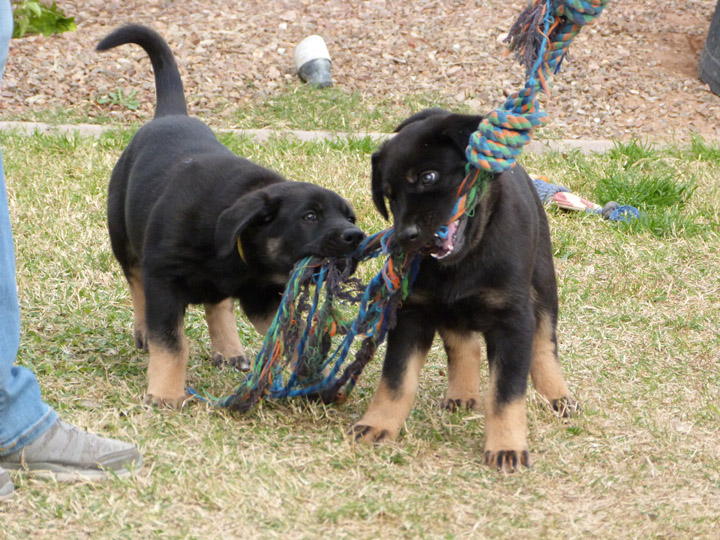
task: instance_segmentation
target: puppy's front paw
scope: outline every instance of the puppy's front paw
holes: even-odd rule
[[[398,434],[393,434],[390,430],[379,426],[373,426],[360,423],[356,423],[349,429],[349,434],[354,437],[354,441],[372,444],[376,444],[384,440],[394,440]]]
[[[579,413],[580,409],[579,403],[573,398],[569,396],[553,400],[552,400],[551,404],[555,412],[562,418],[569,418],[575,416]]]
[[[245,372],[250,370],[251,365],[247,357],[243,354],[227,358],[220,353],[215,353],[212,358],[212,363],[216,368],[221,369],[226,367]]]
[[[144,404],[148,406],[152,406],[163,409],[180,410],[184,405],[189,396],[186,393],[179,397],[164,397],[158,396],[148,393],[145,397]]]
[[[502,472],[511,473],[519,471],[522,466],[529,468],[529,453],[527,449],[519,450],[501,449],[503,450],[494,450],[486,449],[484,455],[484,464],[488,466],[493,467]]]
[[[460,409],[479,410],[481,402],[479,395],[474,397],[462,398],[457,398],[447,397],[440,402],[441,409],[448,410],[453,412]]]

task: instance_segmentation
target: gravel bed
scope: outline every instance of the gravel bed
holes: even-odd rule
[[[523,86],[524,72],[510,57],[504,57],[502,40],[525,1],[395,1],[367,0],[355,2],[184,0],[86,0],[57,2],[66,13],[75,17],[78,31],[46,38],[38,36],[12,40],[9,59],[0,93],[0,119],[32,119],[31,111],[71,111],[90,120],[107,113],[108,107],[98,104],[98,98],[122,88],[135,90],[140,107],[135,112],[120,107],[110,113],[115,121],[127,123],[150,118],[154,104],[154,89],[149,63],[141,49],[126,47],[101,55],[94,52],[94,45],[113,28],[128,21],[152,25],[168,40],[179,61],[192,114],[205,118],[213,127],[233,127],[232,110],[288,91],[298,81],[293,66],[294,47],[309,34],[323,35],[333,60],[332,75],[336,87],[360,93],[368,103],[381,102],[395,104],[402,117],[405,95],[438,93],[481,113],[501,103],[506,94]],[[716,0],[612,0],[596,25],[583,30],[574,43],[561,73],[554,78],[552,98],[543,105],[551,118],[546,135],[559,138],[685,140],[695,131],[710,140],[720,140],[720,98],[698,79],[698,62],[715,7]]]

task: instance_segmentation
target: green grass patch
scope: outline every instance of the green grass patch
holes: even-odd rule
[[[641,217],[615,225],[617,229],[632,234],[649,233],[658,237],[701,236],[718,230],[718,206],[712,202],[717,195],[717,187],[712,184],[702,184],[697,180],[713,169],[720,158],[720,151],[697,136],[689,146],[681,148],[670,147],[660,148],[634,140],[625,143],[619,142],[603,156],[584,155],[577,151],[565,153],[552,153],[542,157],[546,169],[535,167],[535,157],[526,156],[525,160],[540,174],[548,176],[546,167],[559,168],[555,176],[549,175],[551,182],[566,186],[574,193],[602,205],[610,201],[638,208]],[[579,220],[587,217],[577,214]]]
[[[611,163],[609,170],[597,180],[595,194],[602,204],[612,200],[619,201],[634,201],[626,203],[645,208],[680,208],[685,204],[694,191],[695,178],[691,175],[688,179],[686,172],[677,167],[678,163],[669,161],[662,153],[654,151],[652,147],[640,144],[637,140],[632,140],[628,143],[616,143],[614,148],[609,152]]]
[[[235,111],[233,119],[237,128],[270,128],[275,129],[322,130],[342,132],[373,132],[390,133],[406,117],[410,114],[429,107],[442,107],[451,108],[459,112],[469,112],[469,110],[458,110],[458,105],[449,101],[438,94],[425,94],[407,96],[394,100],[383,100],[379,102],[367,99],[358,92],[350,92],[338,87],[320,89],[307,85],[292,85],[285,86],[284,91],[261,102],[256,102]]]
[[[264,129],[285,130],[321,130],[348,133],[389,133],[412,113],[431,107],[442,107],[461,113],[477,113],[464,104],[459,104],[439,93],[424,93],[391,97],[379,100],[339,87],[320,89],[305,84],[295,83],[282,87],[270,97],[249,100],[240,107],[229,103],[214,112],[195,111],[190,105],[191,114],[198,116],[214,128]],[[117,113],[133,122],[149,120],[151,116],[139,109],[146,105],[132,87],[119,87],[108,93],[94,95],[91,102],[83,102],[72,108],[35,108],[20,115],[6,115],[7,120],[47,122],[52,125],[79,123],[105,124],[118,122]]]
[[[16,247],[17,275],[23,325],[19,362],[39,374],[45,399],[73,424],[139,444],[146,464],[130,478],[97,485],[60,485],[38,478],[15,476],[18,496],[0,507],[2,538],[419,538],[687,537],[715,539],[720,528],[720,369],[720,285],[720,238],[717,227],[720,204],[720,161],[716,148],[699,139],[684,148],[618,147],[608,154],[585,156],[576,153],[523,156],[525,167],[592,200],[602,180],[615,174],[627,183],[625,204],[643,203],[646,216],[667,216],[660,225],[641,220],[627,224],[611,223],[596,216],[548,209],[560,298],[559,351],[568,384],[582,405],[582,414],[568,423],[558,420],[530,387],[527,404],[532,469],[505,477],[482,466],[484,420],[481,413],[439,411],[447,372],[442,344],[435,341],[420,381],[420,391],[400,441],[375,447],[355,446],[345,432],[368,406],[381,372],[381,354],[369,364],[347,404],[332,406],[296,401],[264,403],[243,417],[193,404],[177,414],[148,411],[140,405],[145,390],[147,355],[133,348],[131,306],[126,284],[110,250],[105,220],[109,173],[133,132],[132,128],[94,138],[0,133]],[[373,233],[387,226],[371,203],[369,154],[377,143],[369,139],[302,143],[281,136],[260,144],[243,137],[223,135],[222,140],[235,152],[293,178],[333,188],[354,203],[361,228]],[[210,341],[201,308],[189,308],[185,328],[191,347],[188,384],[215,395],[227,394],[239,383],[240,374],[215,369],[210,362]],[[237,314],[242,342],[252,352],[262,343],[243,315]],[[367,280],[378,268],[367,264],[359,273]]]

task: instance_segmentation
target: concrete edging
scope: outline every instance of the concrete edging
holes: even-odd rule
[[[382,140],[389,138],[392,134],[373,132],[348,133],[342,132],[290,130],[253,129],[217,129],[221,133],[234,133],[250,137],[257,142],[265,142],[275,135],[281,134],[290,136],[300,141],[312,141],[369,137],[373,139]],[[91,124],[54,125],[38,122],[0,121],[0,131],[14,131],[27,134],[40,133],[76,133],[82,136],[93,137],[98,137],[103,133],[117,128],[117,126],[106,126]],[[531,153],[541,154],[550,151],[565,151],[578,150],[584,154],[605,152],[613,147],[613,141],[607,140],[576,140],[565,139],[561,140],[532,140],[524,150]]]

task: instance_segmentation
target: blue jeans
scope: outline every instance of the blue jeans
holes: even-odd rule
[[[20,336],[20,314],[15,275],[14,247],[9,215],[1,150],[0,153],[0,456],[17,450],[28,444],[41,435],[57,420],[57,414],[42,400],[39,385],[33,372],[24,367],[15,366]],[[12,33],[12,13],[9,0],[0,0],[0,81],[6,63],[10,40]]]

